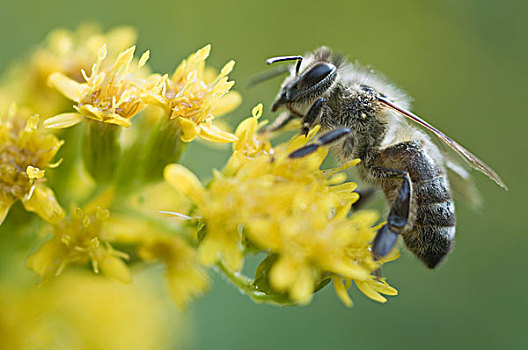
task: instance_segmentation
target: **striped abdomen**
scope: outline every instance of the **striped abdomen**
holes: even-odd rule
[[[430,268],[435,268],[451,250],[455,234],[455,227],[456,221],[454,205],[450,188],[445,169],[428,154],[424,148],[414,143],[405,147],[406,156],[398,158],[403,161],[400,169],[408,171],[411,181],[411,213],[406,229],[401,233],[408,248],[423,261]],[[397,186],[387,186],[385,191],[388,199],[395,198]]]

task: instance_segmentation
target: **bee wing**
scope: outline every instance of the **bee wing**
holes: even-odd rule
[[[409,111],[394,104],[385,98],[378,96],[377,99],[386,106],[400,113],[406,117],[421,125],[433,133],[455,152],[470,166],[486,175],[501,187],[507,190],[507,187],[498,174],[490,167],[462,146],[447,136],[442,132],[416,115]]]
[[[473,180],[468,170],[461,164],[451,159],[447,155],[447,159],[445,165],[447,169],[447,173],[451,187],[456,196],[461,198],[472,208],[478,211],[482,206],[482,197]]]

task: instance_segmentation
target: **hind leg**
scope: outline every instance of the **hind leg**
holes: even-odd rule
[[[380,177],[402,177],[402,182],[398,194],[391,208],[387,218],[387,222],[378,232],[372,244],[372,250],[374,259],[378,259],[387,255],[393,248],[397,241],[398,234],[404,231],[409,221],[410,214],[411,186],[410,179],[407,172],[401,170],[383,167],[371,167],[371,174]]]

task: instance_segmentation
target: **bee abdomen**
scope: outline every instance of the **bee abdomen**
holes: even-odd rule
[[[433,203],[437,203],[447,201],[452,199],[450,188],[447,177],[443,174],[423,180],[413,180],[413,190],[414,196],[418,203],[428,204]]]
[[[413,183],[413,194],[415,210],[415,214],[411,231],[403,234],[404,239],[407,246],[412,251],[430,268],[435,268],[450,252],[454,241],[456,220],[455,209],[448,181],[446,176],[442,174]]]
[[[415,224],[412,231],[403,235],[404,240],[408,248],[424,262],[431,269],[435,268],[449,253],[452,249],[455,233],[455,226],[439,226]]]
[[[456,222],[456,218],[455,214],[454,205],[451,200],[446,200],[442,202],[432,203],[417,203],[416,214],[414,221],[415,224],[427,225],[436,226],[455,226]]]

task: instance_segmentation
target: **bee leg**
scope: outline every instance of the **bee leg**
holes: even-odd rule
[[[336,129],[322,135],[318,137],[316,141],[310,144],[304,146],[289,154],[289,158],[300,158],[308,155],[316,151],[319,147],[330,144],[350,134],[351,130],[347,128],[339,128],[341,129]]]
[[[307,135],[311,127],[315,122],[316,120],[320,118],[323,112],[323,108],[326,103],[326,99],[321,97],[322,98],[317,99],[314,103],[310,108],[306,115],[303,117],[301,131],[299,132],[303,135]]]
[[[384,257],[389,253],[397,242],[398,234],[390,229],[388,224],[384,224],[381,228],[377,233],[372,244],[372,252],[374,260],[377,260]]]
[[[288,112],[283,112],[285,113],[282,113],[275,119],[273,123],[260,129],[259,132],[260,133],[274,132],[279,130],[286,126],[290,121],[296,118],[298,118],[298,116]]]
[[[402,177],[403,180],[397,196],[392,206],[387,219],[387,223],[379,230],[373,242],[372,247],[374,258],[378,259],[387,255],[396,243],[398,234],[402,232],[408,223],[410,212],[411,188],[410,178],[406,172],[401,170],[382,167],[372,167],[370,172],[381,177]]]

